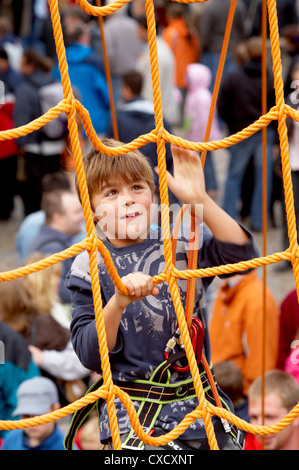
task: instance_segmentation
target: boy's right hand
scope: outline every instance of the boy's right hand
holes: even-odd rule
[[[116,288],[115,291],[115,301],[117,302],[118,306],[124,309],[133,301],[138,301],[149,295],[153,295],[155,296],[159,294],[158,288],[154,285],[152,277],[141,272],[134,272],[136,273],[131,273],[121,279],[123,283],[127,288],[130,294],[125,295]]]

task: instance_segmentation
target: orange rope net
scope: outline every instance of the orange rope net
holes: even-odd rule
[[[299,292],[299,266],[297,238],[287,136],[286,120],[288,116],[299,122],[299,114],[284,103],[284,97],[277,17],[276,0],[268,0],[268,10],[273,68],[275,80],[276,104],[272,109],[242,131],[218,141],[209,142],[210,120],[208,125],[204,142],[192,143],[169,133],[164,129],[157,53],[154,5],[153,0],[144,0],[148,24],[148,34],[156,127],[150,133],[140,136],[133,141],[115,148],[105,147],[98,138],[94,130],[87,110],[74,97],[69,76],[58,5],[58,0],[49,0],[51,15],[64,95],[64,99],[42,116],[24,126],[0,132],[0,141],[7,140],[26,135],[40,128],[64,111],[68,117],[68,125],[85,219],[87,235],[82,242],[33,264],[0,274],[0,282],[28,275],[80,253],[83,249],[88,252],[95,311],[96,325],[103,372],[103,386],[62,409],[45,415],[18,421],[0,421],[0,430],[22,429],[59,419],[68,415],[100,398],[106,399],[114,449],[121,450],[121,444],[114,403],[114,399],[118,397],[126,407],[133,429],[140,440],[152,446],[162,446],[178,437],[198,418],[203,418],[210,449],[219,450],[211,418],[216,415],[253,434],[265,435],[279,432],[295,420],[299,413],[299,404],[280,422],[272,426],[254,426],[244,421],[222,408],[213,406],[206,401],[195,357],[190,338],[189,331],[177,284],[177,278],[186,279],[191,281],[199,277],[212,276],[255,268],[285,260],[292,262],[297,292]],[[119,277],[108,252],[101,241],[97,239],[93,222],[83,165],[76,118],[78,112],[88,137],[92,145],[107,155],[119,155],[138,148],[149,142],[157,142],[163,238],[166,266],[165,271],[153,277],[156,285],[163,281],[168,282],[199,403],[198,407],[186,416],[174,430],[155,439],[144,432],[130,397],[113,383],[111,373],[102,310],[102,306],[96,256],[99,250],[106,264],[110,276],[117,288],[126,293],[126,289]],[[273,120],[277,120],[280,142],[283,178],[285,193],[288,230],[290,245],[286,251],[238,263],[203,269],[178,270],[173,261],[169,217],[169,207],[166,176],[165,143],[172,143],[180,147],[202,152],[202,161],[204,162],[206,152],[227,148],[249,137],[258,131],[267,127]],[[77,4],[88,14],[99,18],[111,14],[127,4],[130,0],[116,0],[108,6],[92,6],[85,0],[76,0]],[[225,59],[227,40],[237,0],[232,0],[227,26],[227,32],[222,54]],[[219,82],[216,82],[210,116],[212,120],[218,90]],[[193,3],[193,0],[180,0],[185,3]],[[218,80],[221,75],[221,64],[220,62]],[[207,0],[198,0],[199,3]]]

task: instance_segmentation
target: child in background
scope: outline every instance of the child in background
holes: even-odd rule
[[[212,95],[209,88],[211,83],[212,75],[210,69],[204,65],[199,63],[188,64],[186,71],[187,85],[187,92],[184,107],[184,122],[185,138],[192,142],[204,142],[212,99]],[[207,152],[204,169],[206,189],[209,194],[215,196],[218,189],[218,185],[213,160],[213,156],[211,152]],[[209,141],[220,140],[221,134],[216,111],[213,121],[209,138]]]
[[[36,377],[25,381],[19,386],[17,394],[17,406],[14,412],[14,416],[18,416],[22,419],[28,418],[52,412],[60,408],[58,392],[54,383],[46,377]],[[63,442],[64,438],[63,434],[57,425],[55,420],[41,425],[22,429],[18,429],[8,432],[4,439],[2,450],[64,450]]]
[[[166,14],[167,25],[164,29],[162,34],[163,38],[169,46],[174,55],[176,67],[176,85],[182,94],[183,104],[185,99],[187,85],[186,74],[186,69],[188,64],[198,62],[200,55],[200,46],[198,33],[192,23],[187,5],[171,2],[167,5]]]

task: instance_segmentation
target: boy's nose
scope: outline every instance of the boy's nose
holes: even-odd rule
[[[129,191],[124,191],[121,196],[122,204],[125,205],[130,205],[134,203],[134,199]]]
[[[133,195],[129,189],[124,189],[121,195],[121,196],[123,199],[124,204],[129,205],[127,204],[132,204],[134,201]]]

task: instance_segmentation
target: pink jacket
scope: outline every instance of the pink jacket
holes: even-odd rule
[[[187,130],[186,139],[195,142],[203,142],[205,135],[211,105],[212,95],[209,89],[211,81],[211,72],[209,68],[200,63],[194,63],[187,66],[187,75],[188,89],[185,101],[184,112],[185,129]],[[220,128],[219,127],[217,117],[217,113],[215,113],[210,136],[209,141],[218,140],[221,138]]]

